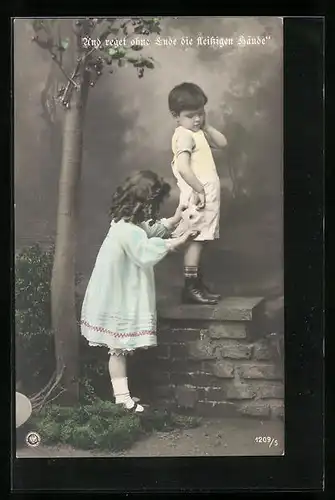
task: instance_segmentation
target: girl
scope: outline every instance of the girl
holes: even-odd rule
[[[156,330],[156,306],[155,299],[154,266],[170,252],[176,249],[198,234],[190,230],[178,238],[166,239],[181,220],[183,207],[179,205],[173,217],[158,221],[160,206],[169,194],[170,186],[151,171],[140,171],[129,177],[113,196],[112,205],[110,213],[112,221],[109,231],[99,251],[83,302],[81,317],[81,332],[91,346],[105,346],[110,350],[109,369],[116,404],[122,404],[128,411],[143,412],[143,407],[135,402],[129,393],[125,355],[139,348],[146,348],[157,345]]]
[[[199,304],[215,304],[220,299],[220,295],[211,293],[203,280],[201,270],[201,256],[206,242],[219,238],[220,194],[220,181],[210,147],[220,149],[226,147],[227,141],[224,135],[206,122],[205,107],[207,98],[202,89],[194,83],[185,82],[173,88],[168,96],[169,109],[176,122],[176,127],[172,139],[172,148],[173,154],[172,169],[177,181],[180,192],[180,202],[188,206],[187,215],[177,229],[174,235],[181,235],[192,221],[191,227],[199,229],[199,234],[195,241],[191,241],[185,250],[184,259],[184,270],[185,284],[182,294],[182,301],[186,303]],[[197,214],[195,208],[199,210]]]

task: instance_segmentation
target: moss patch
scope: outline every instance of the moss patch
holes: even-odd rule
[[[40,435],[45,445],[68,444],[78,449],[119,451],[129,448],[140,438],[157,431],[166,432],[176,429],[195,427],[201,423],[201,419],[192,417],[184,417],[165,410],[152,409],[144,415],[130,413],[109,401],[96,400],[92,404],[75,407],[63,407],[56,405],[49,405],[37,414],[32,416],[30,423]]]

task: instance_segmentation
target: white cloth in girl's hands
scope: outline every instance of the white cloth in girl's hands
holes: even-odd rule
[[[202,214],[200,210],[195,205],[191,204],[182,212],[182,218],[177,228],[173,233],[173,237],[178,237],[182,235],[189,230],[199,230],[199,224],[202,218]]]
[[[182,216],[182,218],[187,229],[192,230],[199,222],[201,218],[201,214],[200,212],[195,205],[190,205],[187,209],[183,211]]]

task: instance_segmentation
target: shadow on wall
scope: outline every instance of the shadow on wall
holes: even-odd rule
[[[280,224],[280,204],[269,200],[258,200],[258,206],[241,207],[241,213],[234,215],[234,207],[221,212],[220,240],[209,243],[204,253],[204,270],[209,284],[225,295],[260,296],[278,296],[283,294],[283,264],[282,231]],[[156,271],[158,294],[162,298],[170,296],[172,287],[178,293],[183,284],[183,257],[182,252],[170,255],[156,267]]]

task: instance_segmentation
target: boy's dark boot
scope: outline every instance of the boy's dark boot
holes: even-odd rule
[[[200,269],[198,272],[198,283],[199,281],[198,287],[199,285],[200,290],[202,290],[206,297],[219,301],[221,299],[221,295],[216,293],[213,293],[209,288],[204,282],[203,279],[203,275]]]
[[[218,303],[217,299],[211,298],[206,295],[204,291],[200,289],[199,283],[198,272],[198,267],[185,267],[184,270],[185,279],[185,283],[184,287],[182,291],[182,302],[186,304],[191,304],[214,305]]]

